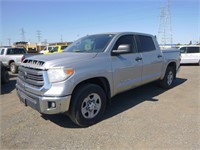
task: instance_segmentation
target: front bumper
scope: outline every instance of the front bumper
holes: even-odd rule
[[[69,109],[70,102],[71,98],[71,95],[62,97],[55,96],[57,97],[50,96],[48,97],[44,96],[40,96],[33,94],[29,92],[27,92],[23,89],[17,84],[16,83],[16,88],[17,94],[20,99],[20,101],[26,105],[27,106],[29,106],[41,113],[44,114],[55,114],[67,112]]]

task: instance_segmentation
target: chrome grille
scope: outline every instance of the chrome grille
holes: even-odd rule
[[[43,70],[35,69],[31,68],[33,69],[31,69],[21,66],[19,66],[18,73],[18,77],[24,82],[33,87],[35,87],[39,88],[43,86],[44,84],[43,74]]]
[[[22,62],[24,63],[31,64],[39,66],[43,66],[44,64],[44,62],[42,61],[36,60],[26,59]]]

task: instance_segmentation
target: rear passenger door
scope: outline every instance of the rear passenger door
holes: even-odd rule
[[[114,46],[112,50],[117,50],[120,44],[121,45],[129,45],[131,49],[131,52],[123,54],[115,55],[116,56],[111,56],[112,67],[113,71],[114,91],[115,89],[114,93],[118,93],[132,88],[141,84],[142,68],[142,62],[140,54],[139,54],[137,49],[135,37],[132,35],[124,35],[120,37],[119,37]]]
[[[137,43],[139,50],[140,53],[142,57],[143,62],[142,77],[142,84],[150,82],[160,78],[162,69],[163,60],[163,56],[160,49],[156,49],[155,43],[154,42],[153,37],[144,35],[137,35]]]

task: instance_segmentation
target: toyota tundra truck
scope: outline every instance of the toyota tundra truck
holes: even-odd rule
[[[17,93],[22,103],[33,108],[42,114],[54,114],[63,113],[68,115],[74,123],[80,126],[90,126],[100,121],[104,113],[106,106],[110,102],[112,97],[120,93],[148,83],[158,80],[163,88],[167,89],[172,87],[180,65],[180,53],[178,49],[165,50],[161,51],[155,37],[149,34],[130,32],[122,32],[118,33],[108,33],[89,35],[79,39],[65,49],[63,53],[51,55],[42,55],[28,58],[24,60],[19,67],[19,71],[16,86]]]

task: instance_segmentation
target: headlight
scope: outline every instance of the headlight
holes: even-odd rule
[[[47,71],[49,80],[51,82],[57,82],[62,81],[66,79],[71,76],[74,72],[75,71],[71,68],[52,68]]]

